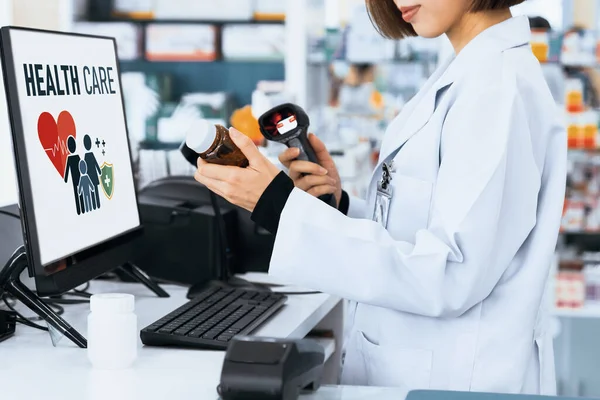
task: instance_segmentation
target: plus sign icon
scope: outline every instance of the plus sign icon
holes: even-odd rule
[[[100,180],[103,191],[105,195],[109,200],[112,198],[114,191],[114,170],[113,165],[108,163],[104,162],[101,167],[101,175]]]

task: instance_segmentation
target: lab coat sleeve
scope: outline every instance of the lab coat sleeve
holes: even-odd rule
[[[477,95],[457,100],[448,113],[442,129],[443,157],[432,198],[429,225],[416,233],[414,243],[396,240],[379,224],[369,220],[352,219],[339,213],[300,190],[294,188],[283,211],[271,261],[269,273],[289,283],[318,290],[359,302],[432,317],[459,316],[486,298],[497,284],[536,223],[537,198],[540,187],[540,173],[534,159],[529,128],[523,104],[515,90],[498,85],[494,88],[485,88]]]
[[[355,196],[349,196],[349,206],[347,216],[353,218],[365,218],[366,214],[366,210],[367,204],[366,200],[361,199]]]

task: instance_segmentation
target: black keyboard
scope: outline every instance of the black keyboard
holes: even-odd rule
[[[142,330],[140,334],[142,342],[146,345],[157,346],[193,347],[207,349],[226,349],[230,340],[237,335],[246,335],[258,327],[285,303],[287,296],[270,292],[237,288],[236,289],[213,287],[205,290],[190,301]]]

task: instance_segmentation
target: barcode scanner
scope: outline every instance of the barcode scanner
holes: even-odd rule
[[[296,160],[309,161],[318,164],[318,160],[315,152],[308,140],[308,131],[310,123],[309,118],[305,111],[299,106],[291,103],[287,103],[275,107],[263,114],[258,121],[261,133],[267,140],[285,144],[288,148],[295,147],[299,149],[300,153]],[[333,194],[319,196],[319,199],[337,209],[337,203]]]

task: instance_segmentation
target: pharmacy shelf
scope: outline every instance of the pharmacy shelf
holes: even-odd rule
[[[561,308],[555,308],[553,311],[553,315],[557,317],[568,318],[587,318],[585,319],[600,318],[600,306],[585,306],[577,309]]]
[[[123,18],[110,18],[112,19],[98,20],[93,20],[88,22],[109,23],[130,23],[146,25],[147,24],[195,24],[214,25],[218,26],[229,25],[249,24],[256,25],[260,24],[275,25],[280,25],[285,24],[285,20],[221,20],[199,19],[145,19]]]
[[[171,142],[149,141],[143,141],[139,143],[139,150],[161,150],[165,151],[174,150],[178,150],[181,145],[181,142]]]
[[[590,232],[582,231],[578,232],[572,231],[567,231],[563,232],[560,232],[560,235],[567,236],[573,236],[592,237],[596,237],[596,236],[600,237],[600,232]]]
[[[285,70],[283,61],[278,62],[270,61],[263,62],[255,61],[248,62],[244,61],[183,62],[169,62],[137,60],[133,61],[120,61],[121,72],[141,72],[153,74],[170,74],[173,78],[172,85],[172,98],[177,99],[189,92],[226,92],[234,94],[237,105],[244,105],[251,104],[252,94],[256,87],[256,82],[263,81],[281,81],[285,79]]]

